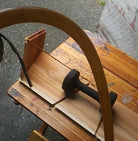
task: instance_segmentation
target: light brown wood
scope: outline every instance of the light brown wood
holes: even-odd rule
[[[30,89],[53,105],[66,97],[63,90],[62,89],[62,83],[65,77],[70,70],[56,60],[51,57],[45,52],[41,50],[34,61],[33,59],[33,63],[28,70],[28,74],[30,78],[33,85]],[[55,106],[60,110],[64,112],[66,110],[70,110],[66,114],[73,120],[78,124],[85,128],[87,130],[94,135],[99,123],[101,118],[101,114],[98,112],[100,108],[99,104],[92,99],[86,96],[86,98],[83,94],[79,93],[81,94],[76,94],[76,98],[74,99],[66,100]],[[30,48],[36,47],[33,41],[28,39],[29,46],[26,42],[26,46],[32,47]],[[27,82],[26,82],[25,78],[22,78],[21,82],[27,86],[29,87]],[[45,33],[42,33],[41,36],[36,36],[35,40],[40,41],[36,39],[38,38],[38,39]],[[26,48],[26,55],[24,56],[31,56],[27,53],[27,48]],[[63,103],[69,103],[68,107],[70,107],[69,109],[67,108],[67,104],[63,105],[65,104]]]
[[[0,29],[14,24],[30,22],[36,22],[48,24],[56,27],[62,30],[72,37],[80,46],[86,56],[91,68],[93,72],[97,87],[99,93],[102,115],[104,121],[105,135],[105,139],[108,140],[113,140],[114,137],[113,130],[112,115],[111,108],[107,86],[103,70],[101,65],[100,60],[92,43],[88,37],[80,27],[72,21],[66,17],[58,13],[44,8],[36,7],[18,7],[20,8],[7,9],[0,12],[0,19],[4,19],[0,21]],[[108,129],[110,130],[105,130]]]
[[[78,92],[74,94],[74,98],[68,98],[55,105],[55,107],[56,107],[65,114],[76,122],[83,127],[88,131],[94,135],[97,129],[99,123],[101,119],[101,113],[99,112],[100,108],[100,106],[98,102],[93,99],[87,96],[83,93],[79,91],[80,92]]]
[[[53,105],[60,101],[66,97],[62,88],[62,83],[65,77],[68,73],[70,70],[44,52],[42,51],[40,54],[29,69],[28,74],[30,78],[33,85],[30,89],[43,98],[48,102]],[[99,112],[99,104],[89,97],[85,96],[84,95],[80,93],[81,94],[76,94],[76,95],[75,99],[65,100],[59,104],[55,105],[57,106],[59,110],[63,111],[67,110],[69,112],[63,112],[65,113],[73,120],[78,124],[85,128],[87,130],[94,135],[100,121],[101,115]],[[19,80],[29,88],[27,81],[22,79],[23,80]],[[68,103],[70,105],[65,104],[65,106],[64,103]],[[66,107],[70,107],[69,109]]]
[[[49,140],[37,131],[35,130],[33,130],[33,132],[31,134],[29,141],[49,141]]]
[[[17,101],[26,108],[39,118],[50,126],[62,135],[69,140],[82,141],[96,141],[97,139],[97,138],[85,130],[80,125],[76,124],[69,118],[57,110],[53,107],[49,107],[51,106],[45,101],[41,99],[38,95],[34,93],[29,89],[18,81],[8,90],[9,97],[10,96]]]

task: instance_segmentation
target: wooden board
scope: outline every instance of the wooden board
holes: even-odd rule
[[[18,81],[8,90],[9,97],[10,96],[17,101],[31,112],[46,123],[62,135],[69,140],[82,141],[96,141],[97,139],[93,135],[88,132],[83,128],[79,125],[77,124],[69,118],[57,110],[53,107],[50,107],[49,103],[48,103],[42,99],[36,94],[34,93],[28,88],[22,84]]]
[[[29,88],[32,90],[47,101],[52,104],[54,104],[62,100],[64,101],[67,101],[62,99],[64,99],[66,97],[62,88],[62,83],[65,77],[70,70],[56,60],[54,59],[44,52],[42,52],[37,58],[28,71],[28,74],[32,82],[33,86],[33,87]],[[78,94],[76,99],[70,99],[71,102],[74,102],[69,104],[73,105],[68,107],[74,112],[72,113],[71,113],[69,117],[77,123],[89,131],[91,132],[89,133],[95,134],[95,132],[98,126],[100,120],[99,105],[100,104],[92,104],[96,102],[93,100],[91,100],[91,98],[84,95],[83,97],[82,94]],[[22,83],[29,87],[27,84],[28,83],[24,80],[21,80]],[[83,112],[79,112],[79,116],[77,111],[80,111],[79,107],[77,106],[81,106],[81,110]],[[87,115],[88,116],[90,111],[91,111],[90,117],[86,119]],[[72,106],[74,107],[75,113],[72,109]],[[90,101],[88,105],[86,104],[89,100]],[[72,104],[75,103],[77,105],[76,106]],[[85,111],[85,116],[83,116],[84,114]],[[58,108],[59,110],[59,106],[58,104]],[[67,108],[65,107],[64,107],[65,109]],[[87,109],[88,109],[90,110],[86,110]]]
[[[65,98],[66,96],[62,88],[62,83],[65,77],[68,73],[70,70],[58,61],[53,58],[46,53],[47,52],[42,51],[41,52],[39,55],[28,70],[28,72],[29,78],[30,78],[33,85],[34,86],[30,87],[29,86],[24,76],[22,79],[20,79],[21,82],[32,90],[47,101],[51,104],[53,105],[59,101]],[[80,78],[82,82],[86,84],[89,83],[81,78]]]
[[[26,67],[26,69],[33,86],[29,89],[31,89],[39,95],[50,103],[53,104],[59,101],[65,97],[63,90],[61,89],[62,85],[62,82],[65,76],[69,71],[69,69],[50,56],[45,52],[44,53],[43,49],[45,38],[46,31],[43,29],[25,38],[25,46],[23,58],[24,63]],[[21,82],[27,86],[29,87],[25,77],[24,76],[22,70],[21,73]],[[61,72],[63,71],[64,73]]]
[[[27,71],[33,63],[37,57],[41,52],[44,46],[45,37],[46,35],[46,31],[43,29],[39,31],[27,37],[26,36],[25,43],[23,58],[23,61],[26,68]],[[21,72],[21,77],[25,76],[24,75],[22,71]]]
[[[65,77],[70,70],[66,67],[53,58],[48,55],[48,54],[43,51],[42,51],[35,61],[33,63],[31,67],[29,68],[28,73],[29,76],[33,85],[30,89],[31,89],[35,92],[40,96],[50,103],[53,104],[57,102],[66,97],[62,88],[62,83]],[[24,84],[29,87],[25,78],[24,78],[20,81]]]
[[[74,93],[74,98],[68,98],[55,105],[57,108],[69,117],[78,123],[88,131],[94,135],[95,135],[95,131],[96,131],[101,118],[101,113],[99,112],[100,108],[100,106],[98,102],[91,98],[87,96],[83,93],[79,91],[75,95]]]

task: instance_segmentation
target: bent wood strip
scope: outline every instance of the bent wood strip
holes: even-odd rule
[[[58,13],[44,8],[34,7],[20,7],[18,8],[8,9],[1,11],[0,12],[0,22],[0,29],[14,24],[30,22],[36,22],[48,24],[56,27],[62,30],[72,37],[80,46],[86,56],[89,63],[93,72],[97,87],[99,93],[102,115],[104,122],[105,139],[110,141],[114,139],[113,130],[112,117],[111,108],[108,91],[106,82],[103,70],[101,65],[100,60],[93,45],[88,37],[80,27],[71,20],[64,16]],[[110,130],[105,130],[108,129]]]
[[[95,141],[97,140],[95,137],[80,126],[78,124],[74,124],[74,122],[66,116],[54,108],[50,108],[48,103],[43,100],[29,89],[18,81],[8,90],[8,95],[10,96],[17,101],[35,115],[46,123],[62,135],[69,140],[82,141]]]

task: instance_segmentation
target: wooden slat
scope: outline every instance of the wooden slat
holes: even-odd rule
[[[59,101],[65,97],[66,96],[62,88],[62,83],[66,75],[70,70],[66,67],[53,58],[51,57],[46,53],[42,51],[35,61],[34,62],[28,71],[28,74],[31,80],[33,85],[30,89],[31,89],[39,95],[50,103],[53,104]],[[23,83],[28,86],[27,82],[26,81],[24,77],[21,81]]]
[[[54,129],[62,135],[69,140],[82,141],[96,141],[97,139],[91,134],[82,128],[77,124],[76,124],[69,118],[54,108],[48,106],[50,105],[45,101],[41,99],[38,95],[34,93],[29,89],[23,85],[18,81],[8,90],[9,97],[10,96],[21,104],[35,115],[38,117]]]
[[[90,68],[85,56],[79,52],[74,49],[70,47],[69,46],[65,41],[64,43],[63,43],[52,52],[51,51],[51,55],[62,63],[66,65],[68,67],[72,69],[76,68],[79,72],[80,71],[81,76],[83,76],[85,78],[94,85],[96,85],[94,79],[93,75],[90,74],[91,72]]]
[[[98,102],[93,99],[87,96],[83,93],[79,91],[75,95],[74,93],[74,98],[68,98],[59,103],[60,104],[55,105],[57,108],[69,117],[75,121],[80,125],[89,131],[90,133],[95,134],[95,132],[100,121],[101,117],[101,113],[99,112],[100,108],[100,106]]]
[[[113,123],[114,129],[115,141],[136,141],[138,140],[138,136],[137,131],[138,133],[138,115],[132,111],[131,111],[123,105],[118,102],[114,105],[113,114]],[[103,125],[102,123],[100,127],[98,130],[97,134],[96,134],[99,139],[104,140],[104,136]]]
[[[33,132],[31,134],[29,141],[49,141],[49,140],[37,131],[35,130],[33,130]]]
[[[116,47],[107,42],[106,42],[101,39],[99,39],[99,37],[95,34],[87,30],[85,30],[85,31],[95,46],[96,47],[102,47],[107,46],[107,47],[106,51],[105,48],[103,51],[107,52],[105,53],[110,53],[110,52],[114,54],[118,57],[119,57],[128,63],[137,68],[138,66],[138,61],[125,53]]]
[[[88,63],[85,56],[84,55],[79,52],[81,52],[80,48],[76,48],[76,45],[74,50],[73,41],[71,41],[72,47],[69,47],[68,41],[69,43],[71,39],[70,37],[66,42],[63,43],[51,53],[51,55],[70,68],[75,68],[80,71],[81,75],[82,76],[89,81],[90,84],[95,87],[96,85],[93,76],[91,75],[91,71],[89,67]],[[124,80],[123,80],[118,76],[117,76],[108,70],[104,68],[104,70],[108,86],[109,91],[113,91],[117,93],[118,94],[118,98],[117,100],[121,103],[125,105],[132,110],[137,113],[138,113],[137,103],[138,97],[138,90],[134,87],[128,83]],[[125,69],[124,72],[126,71]]]
[[[39,131],[40,134],[44,135],[44,134],[48,127],[48,124],[44,123],[43,123],[40,128]]]

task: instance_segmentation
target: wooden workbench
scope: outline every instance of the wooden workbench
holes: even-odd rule
[[[74,68],[80,71],[81,75],[81,81],[82,81],[91,87],[96,90],[96,85],[88,64],[84,55],[77,44],[72,38],[69,38],[49,54],[53,57],[49,59],[49,56],[43,53],[35,60],[35,64],[31,66],[28,72],[30,74],[32,82],[35,82],[35,75],[38,63],[40,68],[44,65],[40,63],[43,56],[48,60],[52,62],[53,59],[57,59],[54,65],[56,67],[56,71],[60,71],[58,75],[54,73],[53,66],[50,66],[49,73],[48,73],[50,77],[57,77],[58,81],[57,86],[51,86],[54,88],[50,91],[48,86],[46,90],[42,89],[44,88],[38,89],[40,93],[38,97],[37,91],[38,93],[37,85],[42,84],[40,79],[39,84],[35,84],[32,90],[25,86],[26,84],[23,78],[22,83],[18,81],[9,89],[8,94],[35,115],[69,140],[79,140],[93,141],[99,139],[103,140],[103,128],[101,120],[101,116],[99,110],[99,104],[92,99],[86,96],[82,93],[78,91],[76,95],[75,100],[73,99],[66,98],[62,91],[59,87],[63,80],[63,76],[61,71],[61,67],[64,68],[64,72],[69,72],[69,70]],[[115,91],[118,95],[117,101],[113,107],[114,125],[115,140],[138,140],[138,136],[137,134],[138,128],[138,124],[136,124],[138,120],[138,90],[137,92],[138,84],[138,62],[134,59],[119,50],[108,43],[101,40],[94,34],[89,31],[85,31],[95,46],[101,60],[104,70],[108,85],[109,91]],[[43,48],[43,43],[39,42],[45,40],[33,35],[30,39],[30,42],[26,42],[26,46],[30,46],[32,47],[39,46],[39,48]],[[37,42],[32,44],[31,40],[36,40],[37,37]],[[59,93],[55,96],[51,96],[53,91],[53,93]],[[51,92],[50,94],[45,96],[44,93],[46,91],[46,93]],[[44,34],[43,29],[38,35]],[[58,92],[54,91],[54,90],[58,89]],[[47,66],[43,68],[48,69]],[[127,112],[127,118],[125,117]],[[60,68],[60,64],[62,64]],[[52,81],[51,79],[48,81]]]

